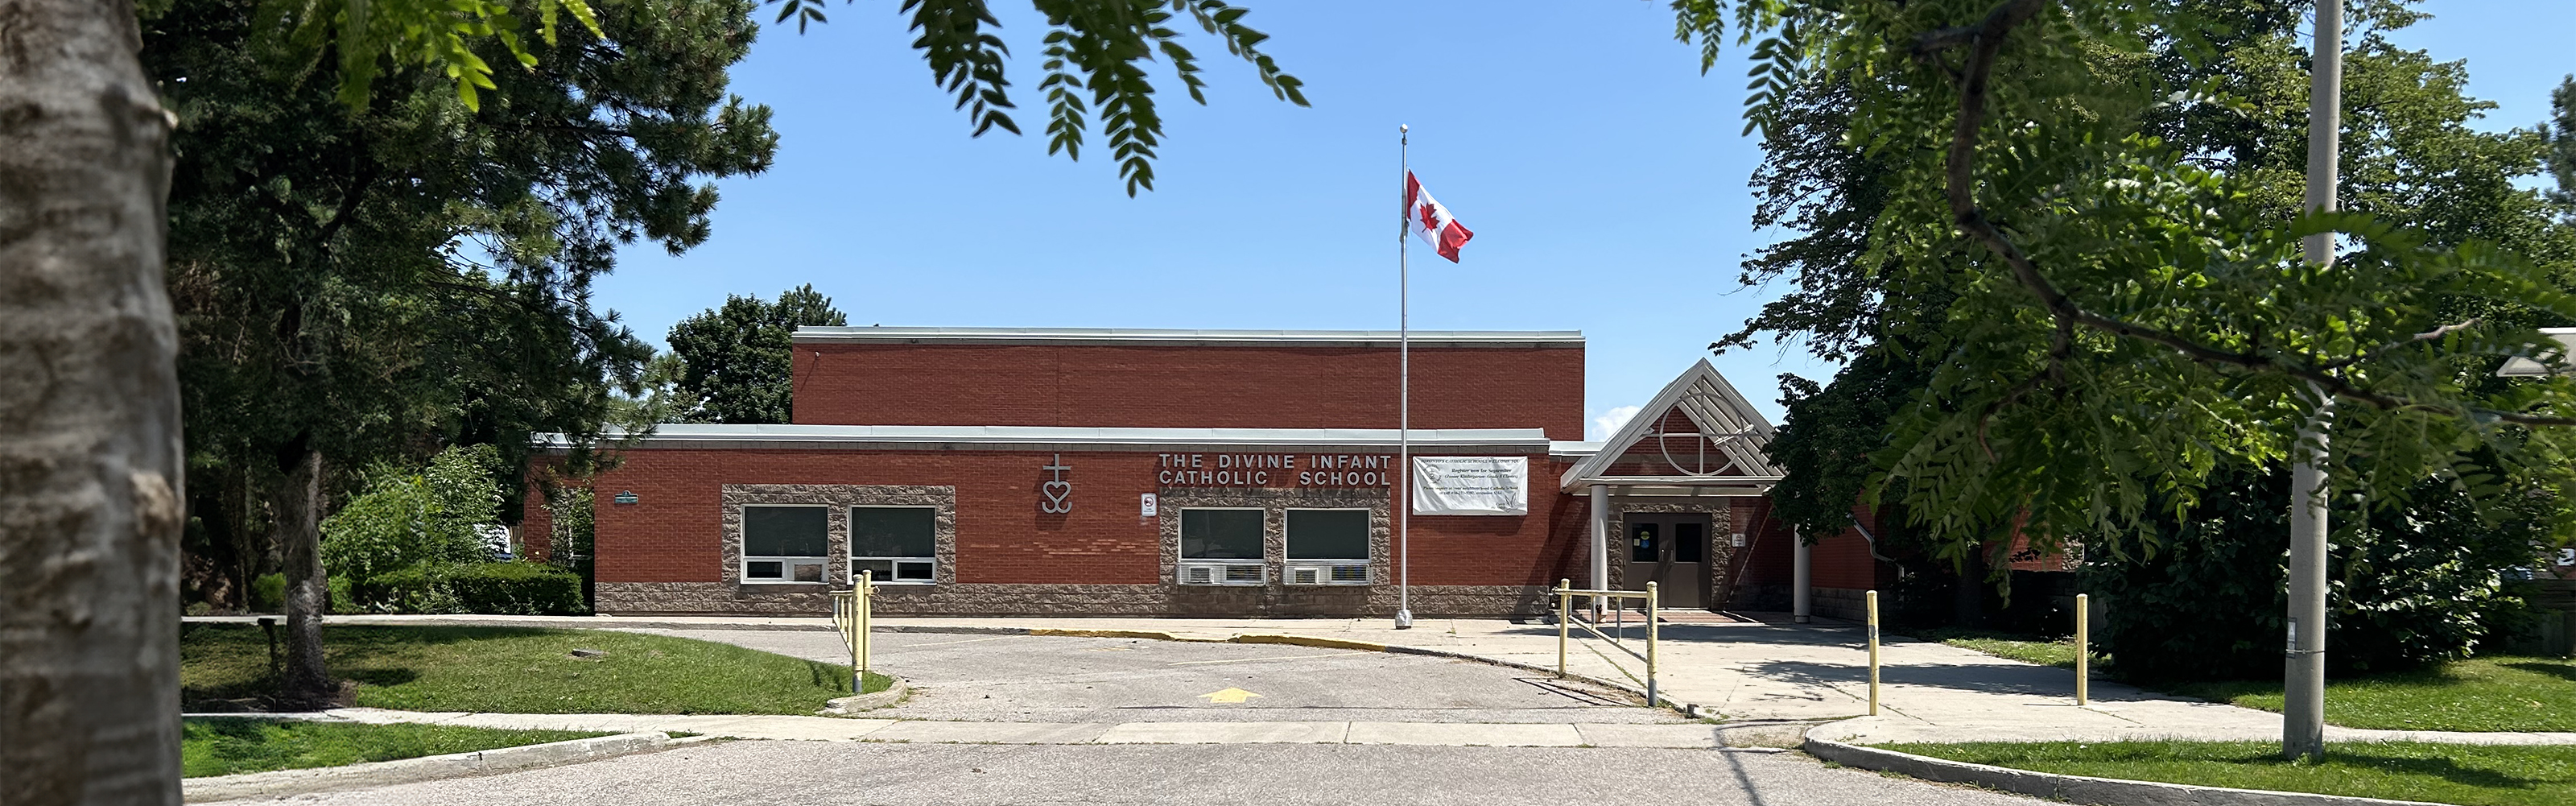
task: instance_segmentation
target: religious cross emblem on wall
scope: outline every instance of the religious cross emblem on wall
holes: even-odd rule
[[[1071,512],[1070,497],[1071,483],[1064,479],[1064,474],[1072,469],[1062,462],[1060,454],[1056,454],[1053,463],[1042,466],[1042,470],[1050,472],[1052,477],[1041,485],[1041,499],[1039,505],[1042,512],[1052,514],[1065,514]]]

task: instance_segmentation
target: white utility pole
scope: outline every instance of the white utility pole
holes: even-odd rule
[[[2290,488],[2291,509],[2283,744],[2285,758],[2323,759],[2323,716],[2326,633],[2328,502],[2328,434],[2334,400],[2311,383],[2318,407],[2300,432],[2300,445],[2295,449]],[[2315,10],[2306,205],[2311,211],[2336,211],[2340,116],[2342,0],[2318,0]],[[2336,253],[2332,232],[2308,236],[2303,243],[2303,259],[2318,266],[2331,266]]]

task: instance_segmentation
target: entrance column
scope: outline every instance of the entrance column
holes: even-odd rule
[[[1812,571],[1811,548],[1797,530],[1793,529],[1793,614],[1795,623],[1808,623],[1811,619]]]
[[[1596,590],[1608,590],[1608,491],[1604,485],[1595,484],[1590,487],[1590,588]]]

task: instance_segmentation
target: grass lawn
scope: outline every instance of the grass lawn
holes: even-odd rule
[[[2281,760],[2277,742],[2173,742],[1904,744],[1884,745],[1886,749],[1946,759],[2044,772],[2162,782],[2464,804],[2471,806],[2560,806],[2576,802],[2576,746],[2481,746],[2416,743],[2330,743],[2326,761],[2314,765]]]
[[[2040,639],[2029,635],[1954,628],[1935,628],[1910,631],[1904,634],[1923,640],[1933,641],[1982,653],[2045,666],[2053,666],[2072,670],[2075,666],[2076,648],[2072,637],[2053,640]],[[2106,666],[2106,658],[2098,653],[2093,660],[2094,669],[2101,670]]]
[[[2576,660],[2530,657],[2486,657],[2454,662],[2427,669],[2328,681],[2325,718],[2331,724],[2356,728],[2466,731],[2576,731]],[[2182,684],[2165,687],[2173,693],[2278,712],[2283,701],[2281,680]]]
[[[325,656],[332,674],[355,683],[355,705],[403,710],[552,713],[811,714],[832,698],[851,694],[847,667],[691,639],[611,631],[429,626],[325,626]],[[181,639],[183,703],[262,696],[274,690],[266,640],[258,628],[245,625],[184,624]],[[864,691],[884,691],[892,679],[871,673]],[[574,649],[601,650],[601,657],[574,658]]]
[[[436,725],[321,723],[234,718],[193,718],[185,721],[182,748],[184,776],[195,777],[332,766],[482,750],[601,736],[603,732],[544,730],[510,730]]]
[[[2469,731],[2576,731],[2576,660],[2536,657],[2496,656],[2459,661],[2424,669],[2328,680],[2326,720],[2336,726],[2373,729]],[[2052,641],[2007,633],[1945,628],[1911,632],[1914,637],[2024,662],[2073,669],[2076,650],[2071,638]],[[2152,690],[2277,712],[2283,703],[2281,680],[2146,684]],[[2095,669],[2116,672],[2107,656],[2096,654]]]

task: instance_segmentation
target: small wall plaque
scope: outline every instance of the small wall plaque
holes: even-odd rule
[[[637,504],[640,499],[637,495],[630,490],[618,492],[612,499],[615,504],[624,505],[630,505]]]

